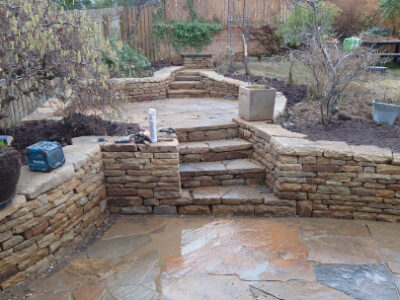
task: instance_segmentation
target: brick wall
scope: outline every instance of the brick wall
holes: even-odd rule
[[[26,276],[36,271],[37,267],[44,264],[48,265],[58,251],[69,242],[76,242],[84,238],[98,226],[104,220],[106,203],[103,199],[105,198],[104,175],[100,149],[98,145],[85,146],[73,145],[64,148],[67,160],[65,165],[50,173],[40,173],[30,172],[26,166],[22,168],[16,199],[10,206],[0,211],[0,280],[2,289],[8,288],[24,280]]]
[[[285,130],[278,125],[254,124],[237,120],[240,125],[239,134],[243,137],[254,143],[254,158],[263,163],[267,170],[266,175],[266,183],[281,200],[296,201],[298,215],[306,217],[328,217],[352,219],[363,219],[385,221],[400,222],[400,155],[386,149],[378,148],[374,146],[354,146],[341,142],[322,141],[314,142],[307,140],[305,136]]]

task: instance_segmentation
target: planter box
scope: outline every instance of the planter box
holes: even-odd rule
[[[244,119],[248,121],[252,121],[273,120],[275,101],[276,93],[276,89],[253,89],[249,87],[240,87],[239,92],[239,116]]]
[[[373,104],[373,118],[375,122],[380,123],[385,123],[391,125],[393,125],[397,118],[400,112],[400,106],[395,104],[392,104],[377,102],[376,103],[374,99]]]

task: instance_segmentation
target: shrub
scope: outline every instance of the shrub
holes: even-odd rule
[[[323,24],[320,27],[316,21],[320,12],[320,8],[319,3],[314,0],[299,0],[299,2],[309,7],[313,15],[309,25],[311,25],[307,32],[298,34],[298,40],[302,46],[300,49],[292,52],[297,59],[302,62],[309,71],[311,75],[311,79],[310,86],[314,93],[316,98],[320,103],[321,123],[326,130],[329,127],[332,115],[336,110],[336,106],[340,98],[348,88],[349,84],[370,70],[370,66],[379,62],[379,55],[366,48],[360,48],[350,51],[345,52],[340,45],[324,38],[321,28],[326,28]]]
[[[66,12],[61,8],[50,1],[0,0],[0,39],[2,43],[0,50],[0,109],[4,112],[11,101],[19,99],[24,95],[33,96],[37,99],[39,95],[50,93],[64,101],[70,110],[84,112],[104,105],[112,97],[108,97],[105,81],[109,74],[105,65],[101,63],[101,58],[104,53],[110,53],[110,47],[103,39],[99,39],[100,33],[94,24],[85,15],[72,12]],[[60,89],[54,87],[54,83],[59,83]]]
[[[337,15],[335,21],[333,25],[334,30],[338,35],[342,39],[356,35],[360,32],[372,26],[375,18],[374,14],[367,10],[368,0],[331,0],[340,10],[340,14]]]
[[[313,18],[313,14],[312,10],[302,6],[298,5],[294,9],[285,22],[281,24],[276,32],[277,36],[281,38],[285,44],[296,47],[300,45],[299,35],[312,31]],[[333,25],[336,19],[340,12],[340,10],[335,4],[329,3],[321,6],[320,13],[317,20],[319,26],[325,25],[323,29],[324,33],[332,33]]]
[[[104,55],[102,60],[108,67],[113,77],[144,77],[153,75],[153,70],[151,67],[151,62],[145,56],[131,48],[129,45],[121,42],[116,42],[111,38],[110,42],[115,55],[111,56]]]

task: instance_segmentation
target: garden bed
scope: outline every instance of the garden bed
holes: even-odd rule
[[[239,80],[246,82],[254,83],[259,85],[263,85],[267,84],[270,86],[283,93],[287,99],[288,106],[292,106],[296,104],[305,100],[307,96],[307,88],[305,85],[287,84],[284,80],[280,80],[275,78],[270,78],[262,76],[250,75],[251,76],[241,75],[236,75],[233,74],[225,76],[227,77]]]
[[[21,157],[25,160],[25,148],[39,141],[56,141],[63,145],[70,145],[72,138],[82,136],[125,136],[129,134],[139,133],[140,129],[137,124],[132,124],[107,121],[95,116],[85,116],[81,114],[75,114],[69,118],[59,121],[48,121],[6,129],[0,129],[0,135],[11,135],[14,139],[12,145],[21,153]]]
[[[400,151],[400,126],[398,125],[391,126],[383,124],[378,124],[371,120],[352,119],[352,120],[343,121],[339,120],[334,120],[329,130],[325,131],[319,122],[315,122],[310,124],[302,124],[290,126],[288,129],[295,132],[306,134],[310,140],[315,141],[321,140],[338,141],[343,141],[353,145],[372,145],[384,148],[388,148],[394,151]]]

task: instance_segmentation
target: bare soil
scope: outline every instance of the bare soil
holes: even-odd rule
[[[140,131],[139,125],[124,123],[107,121],[95,116],[87,116],[80,114],[76,114],[59,122],[45,122],[29,125],[25,125],[7,129],[0,129],[0,135],[10,135],[14,138],[12,146],[19,151],[24,163],[26,163],[25,148],[39,141],[56,141],[64,146],[72,143],[72,138],[82,136],[125,136],[129,134],[134,134]]]
[[[333,121],[331,126],[328,130],[324,130],[319,122],[316,122],[308,124],[295,125],[287,127],[289,130],[305,134],[307,134],[309,139],[315,141],[321,140],[340,141],[344,141],[351,145],[372,145],[384,148],[388,148],[394,151],[400,151],[400,126],[398,125],[391,126],[382,124],[378,124],[371,120],[352,119],[347,121],[335,120]]]
[[[233,75],[227,75],[227,77],[240,80],[247,82],[255,83],[259,85],[268,85],[283,93],[288,101],[288,106],[292,106],[296,104],[305,100],[307,96],[307,86],[305,85],[287,84],[284,80],[280,80],[276,78],[270,78],[262,76],[252,75],[248,76],[244,75],[237,75],[231,74]]]

